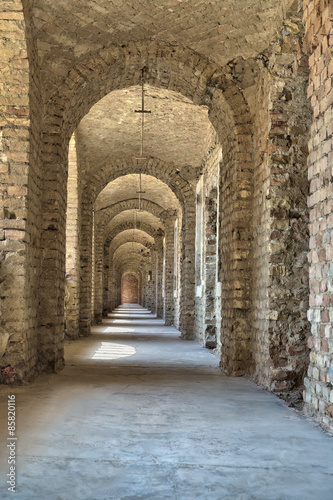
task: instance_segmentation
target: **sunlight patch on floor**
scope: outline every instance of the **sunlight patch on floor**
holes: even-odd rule
[[[92,357],[92,359],[109,360],[113,360],[125,357],[130,357],[136,354],[136,349],[131,346],[113,343],[107,342],[102,342],[100,346],[96,351]]]
[[[135,332],[135,329],[131,328],[117,327],[113,327],[112,326],[105,328],[103,331],[103,333],[131,333]]]

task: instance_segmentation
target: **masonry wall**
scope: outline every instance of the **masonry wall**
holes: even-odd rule
[[[77,167],[77,159],[75,137],[73,134],[69,146],[69,157],[67,193],[66,234],[66,283],[65,306],[65,326],[66,336],[73,339],[78,337],[79,333],[79,306],[80,286],[79,231],[80,224],[79,213],[80,202],[79,195],[79,183]]]
[[[121,300],[122,303],[138,303],[138,280],[136,276],[132,274],[125,274],[122,279]]]
[[[308,340],[310,350],[310,363],[305,381],[305,412],[315,417],[319,422],[332,430],[333,426],[333,278],[333,204],[332,200],[333,190],[332,178],[333,150],[332,134],[333,130],[333,90],[332,86],[333,74],[333,3],[327,0],[304,0],[304,20],[306,31],[306,46],[309,56],[310,73],[308,91],[308,96],[311,102],[312,114],[311,136],[309,142],[308,176],[310,183],[310,192],[308,203],[310,214],[310,249],[309,253],[310,273],[310,300],[308,318],[311,324],[311,334]]]
[[[38,173],[30,167],[30,144],[37,138],[31,130],[30,107],[35,102],[36,92],[28,87],[35,84],[29,77],[28,51],[33,52],[33,47],[27,46],[26,35],[29,30],[25,23],[21,2],[17,0],[5,0],[0,4],[0,60],[1,82],[0,109],[0,297],[1,304],[0,321],[0,361],[2,382],[13,382],[14,380],[33,376],[36,371],[36,364],[38,356],[36,283],[38,279],[34,270],[39,256],[38,248],[38,200],[34,197],[38,189]]]
[[[254,146],[256,167],[254,179],[253,260],[253,312],[255,377],[258,382],[285,396],[293,390],[300,390],[308,360],[307,339],[309,331],[306,315],[308,304],[308,269],[307,262],[308,240],[308,212],[306,204],[308,189],[306,162],[307,158],[307,141],[310,122],[309,107],[306,99],[307,71],[307,59],[303,51],[303,28],[299,11],[298,16],[286,21],[279,37],[273,44],[261,72],[257,92],[257,113],[255,119],[255,139]]]
[[[249,372],[252,362],[250,317],[250,288],[251,266],[250,256],[252,241],[251,225],[252,213],[252,178],[253,174],[252,153],[252,131],[251,118],[241,95],[233,95],[234,108],[234,114],[230,115],[225,112],[220,102],[213,100],[212,109],[210,113],[213,124],[216,128],[222,147],[222,161],[220,167],[219,198],[219,220],[218,235],[219,258],[218,279],[221,284],[221,368],[230,375],[239,376]]]
[[[217,321],[217,312],[220,308],[221,300],[216,300],[217,276],[217,262],[218,248],[217,244],[218,214],[219,177],[220,173],[219,167],[221,159],[221,146],[216,143],[216,137],[213,136],[208,150],[203,168],[203,176],[200,185],[201,196],[200,205],[202,226],[201,229],[201,242],[197,241],[197,250],[196,264],[199,269],[202,265],[201,274],[198,268],[196,287],[197,287],[195,316],[196,320],[195,327],[195,335],[198,340],[204,343],[205,347],[215,348],[220,341],[220,335],[216,333],[218,328],[220,334],[220,325]]]

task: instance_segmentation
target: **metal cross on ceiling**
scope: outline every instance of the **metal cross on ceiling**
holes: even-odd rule
[[[142,106],[140,110],[135,110],[136,113],[141,113],[142,117],[141,124],[141,142],[140,157],[135,158],[138,160],[142,160],[147,159],[143,156],[144,136],[144,117],[146,113],[151,113],[151,111],[145,109],[145,105],[144,98],[145,97],[144,90],[144,75],[148,68],[145,66],[141,69],[142,74],[141,78],[142,84]],[[143,194],[146,192],[142,190],[142,184],[141,173],[140,171],[139,178],[139,191],[136,192],[139,194],[139,212],[141,209],[141,194]]]
[[[141,69],[142,75],[141,79],[142,83],[142,105],[141,109],[137,110],[134,111],[137,113],[141,113],[142,117],[141,124],[141,146],[140,155],[141,156],[136,159],[147,159],[143,157],[143,151],[144,123],[144,118],[145,114],[150,113],[151,113],[151,111],[145,109],[144,96],[144,76],[145,72],[149,69],[145,66]]]

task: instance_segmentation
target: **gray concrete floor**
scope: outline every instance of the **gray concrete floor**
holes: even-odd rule
[[[175,327],[167,327],[146,310],[133,305],[120,308],[99,326],[94,328],[91,337],[68,343],[66,347],[66,367],[60,374],[40,376],[35,382],[27,386],[1,389],[1,414],[1,473],[0,498],[26,500],[124,500],[164,500],[225,499],[236,500],[333,500],[333,439],[310,423],[275,397],[243,379],[226,377],[218,370],[218,358],[194,342],[181,340]],[[15,494],[7,491],[7,394],[15,394],[17,410],[17,490]]]

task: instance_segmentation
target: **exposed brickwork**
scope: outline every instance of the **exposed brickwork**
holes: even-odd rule
[[[122,279],[137,281],[137,297],[141,303],[180,328],[183,338],[195,336],[221,355],[221,368],[230,375],[248,375],[277,393],[287,393],[300,387],[311,350],[305,394],[306,409],[324,425],[332,427],[332,260],[331,216],[332,208],[332,2],[325,0],[304,0],[305,43],[299,1],[248,0],[242,4],[242,16],[234,2],[171,2],[168,8],[153,0],[148,9],[141,3],[125,2],[121,5],[107,0],[74,2],[42,0],[24,0],[24,14],[19,0],[3,0],[0,7],[0,197],[0,301],[0,352],[3,381],[31,377],[39,370],[56,371],[62,367],[65,326],[69,337],[88,335],[93,324],[122,302]],[[145,161],[135,159],[140,147],[140,115],[133,113],[140,105],[141,68],[145,65],[146,105],[153,113],[145,118]],[[308,307],[308,225],[306,162],[311,115],[306,97],[308,52],[310,67],[308,93],[313,113],[309,145],[310,273],[310,332],[305,313]],[[136,180],[142,174],[145,195],[139,207]],[[202,241],[195,250],[195,231],[201,223]],[[202,203],[197,209],[196,185]],[[71,137],[75,131],[77,158]]]
[[[37,355],[36,316],[36,300],[31,294],[34,277],[30,265],[33,265],[34,253],[39,251],[32,248],[34,244],[33,212],[34,204],[27,200],[28,194],[32,195],[35,180],[29,177],[30,126],[29,77],[29,65],[25,32],[26,28],[21,2],[17,0],[6,0],[0,4],[0,69],[1,73],[0,120],[0,301],[0,330],[1,342],[0,363],[2,367],[13,365],[19,379],[28,377],[36,373]]]
[[[308,340],[308,346],[311,350],[310,363],[305,381],[305,411],[314,416],[319,422],[333,430],[333,414],[332,410],[333,394],[333,332],[332,328],[333,316],[332,292],[333,288],[333,250],[332,229],[333,225],[332,182],[333,147],[332,135],[333,129],[333,90],[332,86],[333,70],[333,5],[331,1],[304,0],[304,21],[306,29],[306,40],[309,57],[310,72],[308,94],[311,103],[313,114],[309,147],[308,175],[310,183],[310,194],[308,200],[310,212],[310,250],[309,254],[310,272],[310,303],[308,318],[311,324],[311,335]]]
[[[301,385],[308,360],[306,341],[309,331],[306,315],[308,300],[308,272],[307,265],[308,235],[307,231],[308,215],[306,200],[308,189],[306,169],[308,131],[310,122],[309,108],[305,95],[308,74],[306,60],[302,52],[303,34],[301,20],[296,14],[291,20],[286,21],[280,36],[272,46],[272,51],[262,69],[257,93],[259,113],[256,118],[256,133],[255,140],[256,162],[254,189],[254,237],[253,303],[254,355],[257,380],[276,392],[285,393]]]
[[[79,194],[80,190],[78,184],[77,161],[75,138],[73,135],[69,145],[69,152],[68,159],[69,167],[67,189],[66,237],[66,284],[65,307],[65,322],[66,336],[70,338],[77,338],[79,334],[79,306],[80,288],[79,235],[80,220],[79,219],[79,208],[81,205],[79,198]]]
[[[202,222],[200,251],[197,247],[198,256],[197,263],[198,268],[202,265],[203,269],[201,270],[202,280],[198,275],[196,305],[196,337],[202,341],[206,347],[215,348],[220,340],[220,324],[218,324],[217,311],[220,307],[220,297],[216,300],[216,292],[218,273],[217,261],[218,251],[217,241],[218,239],[218,208],[219,204],[218,199],[219,173],[220,161],[222,160],[221,147],[215,144],[217,138],[213,135],[211,144],[206,156],[203,166],[203,180],[200,184],[201,188],[201,192],[199,196],[201,197],[200,210],[202,211],[201,218]]]
[[[122,279],[121,297],[121,301],[123,304],[126,303],[138,303],[139,293],[138,284],[138,280],[136,276],[132,274],[128,273],[130,274],[125,274]]]

